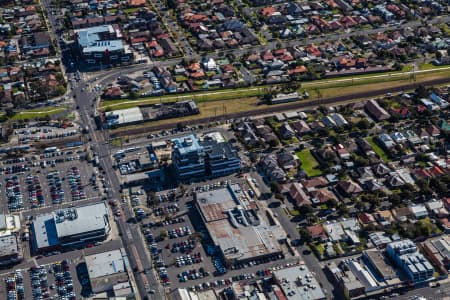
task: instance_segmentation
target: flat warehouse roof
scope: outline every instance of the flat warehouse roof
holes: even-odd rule
[[[92,279],[106,276],[111,275],[122,272],[125,272],[125,262],[121,251],[119,250],[110,251],[101,253],[88,256],[85,257],[85,260],[90,278]]]
[[[115,118],[115,122],[113,123],[119,124],[123,124],[136,122],[143,121],[144,119],[143,115],[140,108],[139,107],[135,107],[131,108],[119,110],[116,110],[104,113],[107,119],[114,118]]]
[[[205,224],[212,238],[216,245],[220,246],[225,255],[226,258],[232,258],[240,260],[250,259],[255,257],[282,252],[281,246],[275,237],[275,234],[266,226],[249,226],[236,228],[231,225],[228,219],[224,219]],[[230,249],[237,249],[236,253]]]
[[[18,253],[18,247],[17,240],[15,235],[9,235],[5,236],[1,236],[0,239],[0,257]]]
[[[210,191],[202,192],[196,194],[196,204],[212,239],[217,246],[219,246],[224,256],[228,259],[243,260],[279,253],[283,250],[278,240],[285,239],[285,234],[279,226],[269,226],[268,222],[263,215],[257,213],[248,202],[239,185],[234,184],[224,188]]]

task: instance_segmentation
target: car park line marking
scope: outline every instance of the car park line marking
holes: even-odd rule
[[[24,209],[20,210],[20,214],[34,212],[41,210],[47,209],[48,208],[52,208],[56,210],[59,209],[75,206],[75,204],[79,204],[93,200],[101,199],[103,197],[99,196],[93,196],[95,197],[90,197],[85,199],[72,201],[63,203],[58,205],[46,204],[45,205],[34,208]]]

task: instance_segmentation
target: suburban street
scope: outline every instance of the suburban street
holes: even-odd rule
[[[109,196],[110,199],[120,199],[121,195],[119,189],[120,183],[113,169],[108,147],[105,143],[105,139],[103,134],[97,130],[92,118],[88,112],[91,110],[90,101],[94,96],[90,92],[82,91],[82,87],[86,84],[82,79],[74,90],[74,94],[76,97],[76,103],[79,107],[81,121],[89,127],[89,134],[92,138],[91,147],[94,152],[98,155],[101,167],[105,170],[105,177],[111,188]],[[134,215],[128,205],[124,205],[124,216],[116,219],[123,244],[126,249],[131,262],[132,266],[137,266],[136,259],[140,259],[144,269],[151,269],[152,265],[149,259],[148,253],[142,239],[138,225],[127,222],[130,217],[131,219]],[[163,292],[155,288],[160,286],[158,280],[153,272],[149,272],[146,276],[148,280],[148,284],[155,289],[154,299],[164,299]],[[142,297],[147,294],[147,283],[143,281],[140,274],[135,273],[135,279],[138,286],[139,292]],[[132,246],[135,246],[139,257],[135,256],[131,249]]]

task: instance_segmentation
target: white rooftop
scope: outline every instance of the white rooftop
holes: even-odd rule
[[[288,298],[291,299],[306,300],[325,299],[325,295],[319,284],[316,279],[307,267],[303,265],[301,265],[274,271],[275,277],[279,280],[281,288],[285,294],[289,296]]]
[[[131,123],[142,121],[144,120],[143,114],[142,113],[139,107],[134,107],[132,108],[124,109],[120,110],[116,110],[108,112],[105,113],[105,116],[109,125],[115,125]]]
[[[125,272],[125,262],[121,250],[114,250],[112,251],[86,256],[85,259],[90,279],[98,278],[107,276],[112,275],[118,273]]]

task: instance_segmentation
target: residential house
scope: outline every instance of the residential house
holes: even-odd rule
[[[384,164],[383,163],[379,163],[377,164],[372,166],[372,168],[375,174],[380,177],[383,177],[387,175],[391,172],[391,169]]]
[[[340,127],[348,125],[348,121],[340,114],[338,113],[334,113],[330,115],[330,116],[338,128],[339,127]]]
[[[367,157],[376,155],[372,148],[371,146],[365,139],[361,138],[357,138],[355,141],[358,146],[361,153]]]
[[[257,135],[261,137],[262,141],[266,144],[270,144],[271,141],[277,141],[278,143],[278,139],[277,137],[269,126],[262,124],[259,125],[255,124],[256,131]]]
[[[384,186],[380,183],[379,183],[377,179],[370,179],[364,182],[364,187],[367,191],[372,192],[378,191],[382,189],[383,187]]]
[[[307,191],[311,191],[315,190],[319,188],[325,187],[328,185],[328,181],[322,176],[317,176],[319,177],[315,177],[308,179],[303,179],[302,178],[301,183],[303,186]]]
[[[286,173],[279,167],[275,156],[268,154],[270,155],[263,156],[260,161],[260,164],[263,171],[265,175],[269,181],[282,182],[286,181]]]
[[[377,101],[372,99],[372,100],[367,101],[365,108],[370,115],[377,121],[379,122],[387,119],[390,118],[390,114],[383,108],[379,105]]]
[[[360,182],[364,182],[368,180],[374,179],[374,174],[372,171],[371,167],[367,166],[369,167],[360,167],[356,170],[359,175],[359,178]]]
[[[396,221],[397,220],[399,222],[406,222],[412,215],[410,208],[406,207],[400,207],[392,209],[392,215]]]
[[[405,185],[405,181],[397,174],[393,173],[395,174],[390,175],[385,182],[388,185],[393,188],[396,188]]]
[[[409,207],[409,208],[411,212],[411,215],[415,217],[414,218],[418,220],[421,219],[428,217],[428,211],[425,206],[426,205],[420,204],[416,204]]]
[[[311,128],[309,126],[306,122],[307,121],[301,120],[297,120],[299,121],[292,122],[291,124],[294,128],[297,133],[301,135],[310,133],[311,132]]]
[[[363,192],[363,189],[358,184],[353,181],[349,179],[347,180],[343,180],[339,181],[335,187],[338,192],[345,197],[350,197],[359,193]]]
[[[259,144],[259,140],[250,123],[245,121],[241,121],[237,126],[236,128],[240,135],[243,139],[246,145],[255,146]]]
[[[341,144],[339,144],[335,146],[336,151],[340,159],[345,160],[349,160],[350,158],[351,157],[349,151]]]
[[[285,123],[280,127],[279,131],[280,137],[285,140],[289,140],[295,137],[295,133],[291,126],[287,123]]]
[[[360,214],[359,213],[358,219],[360,223],[364,226],[365,225],[372,224],[376,222],[375,219],[375,217],[371,214],[364,212]]]
[[[429,136],[434,137],[438,137],[440,136],[440,132],[439,128],[434,125],[429,125],[426,129],[427,133],[428,131]]]
[[[314,190],[310,191],[311,199],[311,200],[314,204],[318,204],[325,203],[330,200],[334,200],[337,201],[337,198],[333,192],[326,188],[321,188]]]
[[[449,212],[444,206],[444,204],[442,200],[433,199],[425,203],[425,205],[432,215],[438,218],[444,218],[449,216]]]
[[[380,210],[376,212],[375,211],[374,217],[375,215],[375,219],[379,222],[380,225],[387,226],[394,222],[394,218],[393,215],[390,210]]]
[[[381,146],[387,150],[388,150],[394,147],[395,146],[395,142],[394,141],[388,134],[384,133],[383,133],[378,136],[378,140]]]
[[[278,153],[277,154],[277,159],[278,163],[282,168],[286,170],[290,170],[297,167],[298,163],[298,157],[295,155],[294,155],[288,151],[283,149]]]
[[[298,207],[302,206],[306,204],[310,205],[312,204],[310,198],[305,192],[301,184],[297,182],[293,182],[295,183],[290,184],[288,190],[289,195],[294,202],[294,204]]]
[[[379,232],[371,232],[369,235],[369,239],[370,241],[375,247],[380,248],[385,248],[387,244],[388,244],[393,241],[392,240],[385,232],[381,232],[377,231]]]
[[[325,241],[328,237],[326,232],[322,224],[316,224],[318,225],[314,225],[306,227],[306,229],[309,233],[312,239],[316,241]]]

